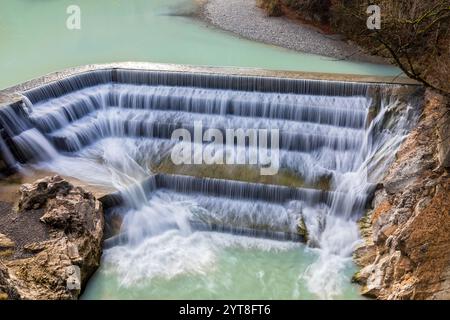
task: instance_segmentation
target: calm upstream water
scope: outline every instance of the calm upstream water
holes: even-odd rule
[[[338,61],[323,57],[303,54],[242,39],[208,26],[190,17],[197,5],[187,0],[120,0],[72,1],[0,0],[0,89],[50,72],[77,65],[123,61],[144,61],[224,66],[259,67],[271,69],[380,75],[397,75],[398,69],[386,66]],[[351,239],[343,241],[352,244],[357,237],[356,225],[353,220],[349,230],[346,225],[327,231],[329,253],[323,259],[323,250],[307,248],[299,243],[258,239],[211,232],[197,232],[169,229],[150,237],[144,235],[138,243],[113,247],[104,251],[102,266],[89,283],[83,299],[153,298],[158,299],[234,298],[251,299],[305,299],[324,298],[355,299],[360,298],[357,287],[349,282],[355,269],[348,252],[342,256],[334,254],[333,239],[343,240],[348,234]],[[116,186],[126,180],[138,181],[149,174],[146,170],[136,165],[135,150],[121,150],[128,144],[116,143],[93,151],[107,163],[101,165],[89,150],[72,157],[61,156],[37,131],[31,131],[34,141],[27,134],[16,139],[26,144],[38,140],[53,161],[38,164],[45,169],[80,178],[98,185]],[[129,214],[132,223],[152,225],[152,214],[183,213],[186,209],[185,202],[166,201],[162,204],[152,202]],[[82,17],[82,30],[72,32],[65,27],[67,5],[80,4]],[[48,131],[49,136],[75,137],[77,130],[85,131],[82,118],[78,126],[70,126],[66,120],[54,117],[63,124]],[[47,111],[57,113],[61,105],[56,102],[55,109],[30,106],[37,125],[40,118],[47,119]],[[94,117],[99,120],[103,115],[109,125],[112,112],[106,112]],[[351,176],[340,180],[344,186],[355,179]],[[320,276],[322,267],[332,282]],[[130,112],[130,117],[140,117],[138,113]],[[336,114],[329,119],[340,118]],[[75,96],[77,103],[82,98]],[[91,124],[88,114],[86,122]],[[217,115],[218,123],[223,120]],[[41,125],[52,123],[43,121]],[[327,158],[320,159],[325,163]]]
[[[242,39],[229,33],[218,30],[190,17],[197,7],[192,0],[60,0],[56,1],[36,0],[0,0],[0,88],[4,88],[51,72],[78,65],[124,61],[142,61],[219,66],[257,67],[270,69],[381,75],[398,75],[399,69],[392,67],[361,63],[352,63],[314,55],[302,54],[280,48]],[[81,30],[67,30],[66,25],[66,7],[75,3],[81,7]]]

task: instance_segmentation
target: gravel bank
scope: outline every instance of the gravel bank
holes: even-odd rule
[[[361,52],[356,45],[350,44],[342,40],[336,35],[328,35],[323,33],[318,29],[311,26],[299,24],[284,17],[267,17],[263,10],[256,6],[256,0],[204,0],[200,16],[206,21],[220,28],[234,33],[249,39],[275,45],[305,53],[315,54],[340,59],[379,63],[384,63],[382,59],[377,57],[367,55]]]

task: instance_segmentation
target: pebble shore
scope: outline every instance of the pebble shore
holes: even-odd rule
[[[221,29],[232,32],[245,38],[294,50],[305,53],[315,54],[329,57],[337,59],[341,59],[377,63],[384,63],[380,58],[364,54],[356,45],[345,42],[339,36],[325,34],[318,29],[308,25],[303,25],[295,21],[290,20],[284,17],[267,17],[266,13],[256,5],[256,0],[207,0],[203,1],[202,8],[200,15],[202,19]]]

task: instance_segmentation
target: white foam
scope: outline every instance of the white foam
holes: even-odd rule
[[[299,244],[239,236],[210,232],[197,232],[186,234],[178,230],[169,230],[159,235],[148,237],[137,245],[128,244],[123,246],[117,246],[104,251],[103,261],[113,272],[117,273],[120,283],[125,286],[138,286],[143,279],[147,283],[156,278],[162,278],[168,280],[180,275],[193,274],[202,275],[213,272],[217,266],[219,256],[223,249],[232,247],[268,251],[278,251],[299,248]]]

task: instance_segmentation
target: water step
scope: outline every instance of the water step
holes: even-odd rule
[[[304,242],[305,240],[303,236],[297,233],[291,232],[283,232],[267,230],[246,228],[234,227],[230,227],[225,225],[213,224],[208,224],[196,221],[189,221],[190,225],[193,230],[197,231],[216,232],[233,234],[234,235],[245,236],[275,240],[284,241]],[[128,234],[124,232],[104,240],[103,245],[103,249],[108,249],[117,246],[123,245],[129,243],[129,238]]]
[[[116,120],[132,120],[146,122],[179,123],[186,124],[191,124],[198,122],[205,126],[213,128],[272,129],[277,129],[281,131],[300,133],[301,132],[313,132],[322,135],[337,135],[347,137],[352,136],[361,138],[364,132],[364,130],[326,125],[322,124],[301,122],[286,120],[259,118],[235,116],[214,115],[184,112],[185,111],[173,111],[124,109],[115,107],[108,107],[110,108],[95,111],[74,122],[64,119],[58,119],[59,114],[54,117],[46,118],[32,117],[31,119],[40,130],[47,133],[51,133],[57,131],[52,127],[62,127],[69,124],[78,126],[101,120],[107,125],[110,121],[112,125]]]
[[[152,85],[186,87],[195,87],[215,89],[268,92],[317,95],[332,96],[367,96],[369,88],[374,88],[382,86],[380,85],[363,83],[319,80],[290,79],[284,78],[232,75],[203,73],[177,72],[119,69],[104,69],[81,73],[23,92],[33,104],[39,102],[59,97],[84,88],[109,83],[133,84],[138,85]]]
[[[68,153],[68,155],[90,159],[94,161],[104,161],[103,157],[104,151],[116,145],[120,145],[118,152],[132,155],[133,159],[143,167],[150,167],[155,173],[180,174],[196,176],[195,172],[200,172],[219,170],[218,175],[209,175],[209,177],[221,178],[220,171],[228,177],[228,172],[245,173],[245,168],[228,165],[192,165],[176,166],[170,159],[171,150],[177,142],[173,140],[153,138],[104,138],[74,153]],[[334,175],[351,169],[352,164],[351,160],[355,159],[354,153],[349,151],[337,151],[329,149],[322,149],[320,153],[313,154],[311,153],[280,150],[279,159],[279,168],[282,172],[281,179],[286,178],[294,183],[301,180],[304,184],[312,186],[318,183],[322,185]],[[256,148],[227,147],[226,145],[218,145],[215,150],[220,156],[224,149],[227,154],[244,154],[248,160],[249,153],[256,152]],[[261,165],[247,165],[246,168],[260,173]],[[197,145],[191,143],[191,150],[198,149]],[[264,153],[268,151],[259,149]]]
[[[5,106],[0,107],[0,127],[4,132],[4,138],[9,139],[29,129],[33,128],[32,122],[29,121],[26,113],[24,109],[22,108],[20,103]]]
[[[250,200],[265,201],[269,203],[285,203],[291,200],[303,201],[312,204],[323,203],[327,203],[331,196],[330,192],[321,190],[302,188],[298,188],[274,185],[253,183],[229,180],[210,178],[200,178],[188,176],[163,174],[157,174],[142,182],[142,186],[148,195],[158,189],[164,189],[186,194],[199,194],[238,200]],[[109,208],[123,204],[124,200],[121,192],[116,192],[100,199],[105,207]]]
[[[107,107],[103,101],[103,94],[81,95],[77,95],[77,99],[68,101],[62,98],[51,100],[33,107],[33,111],[30,115],[30,119],[34,125],[38,127],[42,132],[49,133],[61,128],[90,114],[96,111]]]
[[[96,110],[113,106],[130,109],[180,111],[205,114],[239,116],[257,118],[265,118],[318,123],[345,127],[360,128],[364,127],[370,100],[364,97],[345,97],[312,96],[236,91],[229,91],[192,88],[157,87],[120,85],[104,85],[96,87],[88,88],[59,98],[35,105],[31,117],[39,124],[56,129],[63,124],[74,121]]]
[[[179,72],[171,72],[128,70],[118,69],[116,76],[116,83],[155,85],[173,86],[182,87],[197,87],[215,89],[268,92],[321,95],[338,96],[366,96],[369,85],[364,83],[318,80],[292,79],[272,77],[261,77],[237,75]]]
[[[86,118],[65,127],[53,133],[49,136],[58,148],[63,151],[70,152],[77,151],[83,147],[93,143],[101,138],[112,137],[143,137],[165,139],[170,139],[174,130],[182,128],[190,132],[192,138],[194,135],[194,128],[193,124],[175,123],[166,122],[170,119],[158,121],[152,121],[154,118],[158,120],[157,116],[150,119],[142,119],[142,116],[132,114],[129,119],[125,119],[120,113],[112,117]],[[351,150],[356,149],[361,146],[362,140],[362,132],[343,132],[330,128],[329,132],[316,133],[284,131],[279,131],[279,148],[285,150],[307,152],[317,150],[321,148],[328,148],[336,150]],[[226,137],[226,128],[213,126],[212,128],[220,130],[223,136]],[[268,134],[268,147],[270,147],[271,138]],[[203,126],[203,132],[207,131],[209,127]],[[234,128],[242,128],[235,124]],[[245,145],[248,146],[248,138]],[[145,115],[150,118],[150,115]]]

